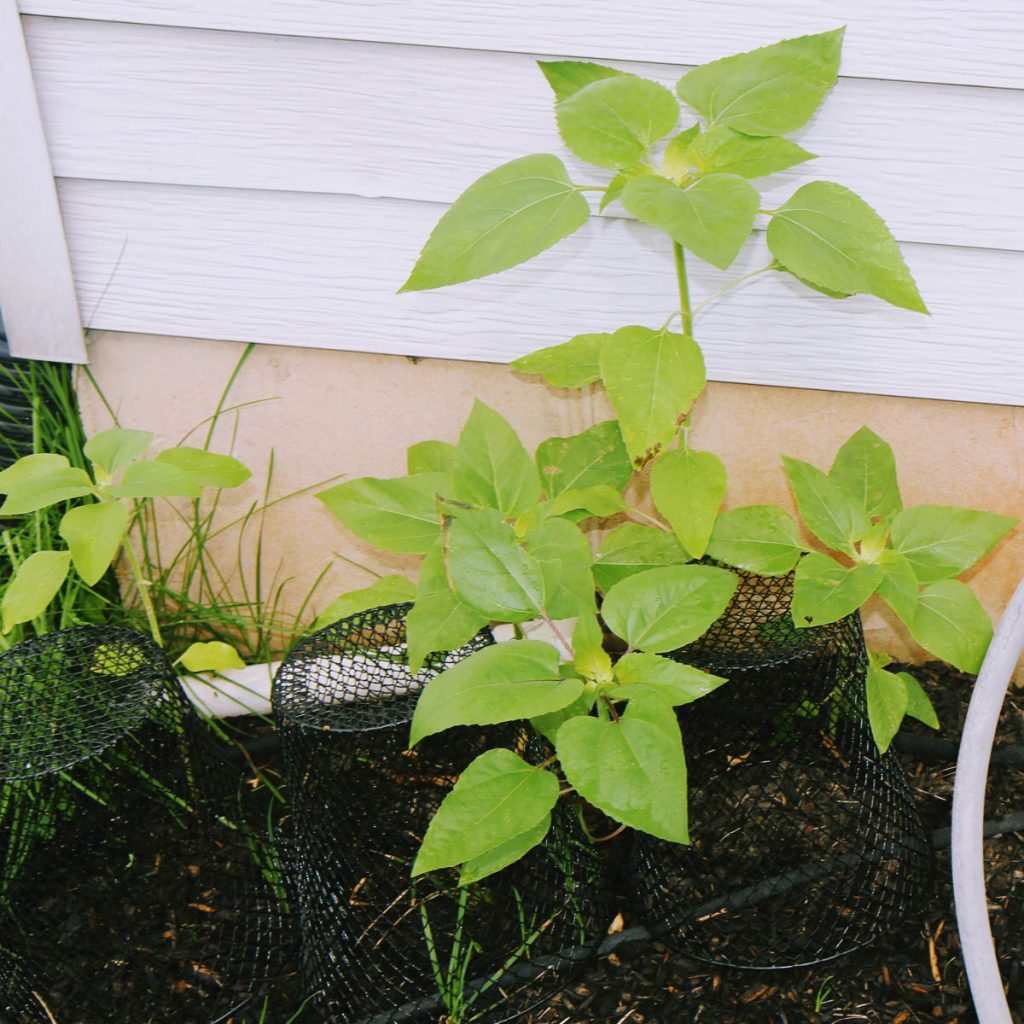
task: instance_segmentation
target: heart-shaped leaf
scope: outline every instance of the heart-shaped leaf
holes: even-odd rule
[[[509,750],[493,749],[481,754],[467,767],[441,805],[430,824],[412,869],[413,876],[471,861],[503,845],[544,822],[559,797],[558,778],[550,772],[531,766]]]
[[[3,633],[7,633],[17,624],[31,620],[43,612],[53,599],[66,579],[71,563],[70,551],[38,551],[28,557],[18,568],[5,590],[1,604]]]
[[[59,534],[68,544],[75,569],[85,582],[92,587],[109,568],[121,546],[131,513],[127,505],[117,502],[103,502],[78,506],[68,511],[61,520]]]
[[[633,75],[622,74],[602,78],[580,88],[558,102],[556,109],[559,132],[568,147],[584,160],[601,167],[618,168],[635,165],[642,160],[651,144],[666,135],[674,128],[679,116],[679,106],[671,91],[656,83]]]
[[[626,713],[617,723],[590,717],[576,717],[565,723],[558,732],[558,752],[565,775],[582,797],[622,823],[669,841],[684,843],[689,842],[686,795],[687,777],[681,737],[673,708],[654,696],[645,696],[630,703]]]
[[[678,565],[652,569],[629,577],[609,588],[600,611],[609,628],[632,647],[650,653],[661,653],[682,647],[700,637],[724,611],[737,586],[738,577],[729,571],[705,565]]]
[[[150,432],[114,427],[101,432],[91,437],[86,443],[83,450],[88,459],[111,475],[145,452],[155,436]]]
[[[757,191],[745,178],[732,174],[715,174],[702,178],[685,189],[658,175],[647,175],[632,179],[623,189],[622,202],[626,209],[640,220],[667,233],[679,244],[720,269],[726,269],[732,264],[750,233],[761,200]]]

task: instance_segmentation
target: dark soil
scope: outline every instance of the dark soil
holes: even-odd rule
[[[695,962],[656,942],[626,946],[593,965],[561,995],[527,1018],[528,1024],[669,1024],[678,1020],[708,1024],[830,1024],[859,1021],[881,1024],[920,1024],[937,1021],[964,1024],[976,1020],[962,963],[952,898],[948,847],[936,853],[935,882],[928,904],[903,926],[856,953],[814,968],[782,971],[741,971]],[[989,838],[985,845],[990,919],[1015,1024],[1024,1023],[1024,831]],[[949,826],[954,770],[953,763],[902,753],[927,829],[938,830]],[[922,682],[937,707],[945,739],[959,737],[973,680],[936,664],[910,669]],[[1024,766],[994,765],[991,772],[986,818],[993,819],[1024,809]],[[1024,745],[1024,702],[1016,690],[1005,705],[996,744]],[[911,734],[932,735],[925,727],[907,726]]]
[[[744,971],[695,962],[659,942],[623,944],[614,953],[586,966],[562,993],[523,1017],[525,1024],[671,1024],[677,1020],[704,1024],[837,1024],[846,1021],[910,1024],[975,1021],[961,958],[951,897],[948,849],[939,849],[934,884],[927,906],[897,930],[857,953],[811,969]],[[198,938],[226,926],[216,915],[231,912],[220,898],[208,855],[190,847],[172,825],[163,843],[148,837],[117,854],[126,858],[114,872],[105,845],[105,861],[81,871],[90,848],[69,859],[89,881],[71,888],[55,880],[52,890],[66,893],[59,945],[66,959],[43,997],[53,1024],[289,1024],[304,1000],[295,966],[295,951],[279,936],[277,978],[264,995],[236,1012],[214,961],[195,955]],[[1011,832],[986,841],[990,919],[1016,1024],[1024,1024],[1024,832]],[[949,825],[954,768],[949,760],[906,752],[900,754],[918,797],[925,826],[934,832]],[[936,665],[913,669],[937,706],[946,740],[957,739],[973,681]],[[986,818],[997,818],[1024,809],[1024,765],[993,765]],[[95,946],[95,934],[128,931],[138,937],[134,953],[108,961],[102,982],[96,978],[95,961],[75,953]],[[1024,705],[1018,690],[1004,708],[997,744],[1024,744]],[[265,737],[250,744],[254,762],[273,779],[277,769],[277,753]],[[296,1024],[322,1024],[322,1018],[310,1005],[295,1018]],[[909,734],[931,735],[923,726],[908,725]],[[60,1008],[87,1007],[65,1014]]]

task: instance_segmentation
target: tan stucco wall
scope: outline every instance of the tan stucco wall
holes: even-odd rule
[[[575,433],[610,414],[601,396],[583,393],[569,399],[499,365],[267,346],[256,346],[232,388],[228,405],[272,399],[240,409],[234,453],[254,470],[254,479],[231,498],[230,508],[240,510],[259,498],[270,452],[274,451],[274,493],[282,494],[332,478],[402,475],[407,445],[428,438],[455,441],[476,396],[512,420],[530,450],[546,435]],[[965,505],[1017,516],[1024,514],[1024,408],[717,383],[711,384],[696,413],[692,442],[719,454],[729,469],[728,505],[770,502],[793,508],[780,463],[780,454],[796,455],[827,469],[838,446],[857,428],[867,423],[895,447],[905,504]],[[155,431],[160,445],[179,443],[188,430],[211,413],[245,346],[240,343],[96,332],[89,337],[90,370],[123,425]],[[349,534],[308,492],[273,508],[265,541],[270,563],[281,560],[293,602],[298,601],[327,562],[334,562],[316,605],[321,606],[341,591],[370,584],[373,577],[352,562],[380,571],[411,570],[416,560],[383,554]],[[997,617],[1024,572],[1024,531],[1020,528],[967,576],[990,613]],[[921,654],[879,601],[865,620],[870,644],[898,656],[920,659]],[[88,432],[110,425],[110,416],[85,379],[79,388]],[[218,450],[229,450],[229,422],[224,422]]]

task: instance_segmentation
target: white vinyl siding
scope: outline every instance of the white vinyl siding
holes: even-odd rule
[[[444,206],[483,171],[526,152],[563,155],[577,181],[601,179],[566,153],[555,130],[550,91],[534,65],[536,55],[599,58],[670,84],[691,64],[788,35],[849,24],[842,79],[819,116],[797,136],[819,159],[761,182],[770,207],[812,177],[838,181],[860,193],[886,218],[900,242],[933,315],[926,319],[863,297],[832,303],[782,279],[757,280],[724,299],[697,322],[712,377],[723,380],[1017,404],[1024,402],[1019,282],[1024,278],[1024,8],[986,12],[962,3],[778,3],[645,0],[625,13],[606,0],[478,4],[467,0],[303,0],[286,4],[237,0],[21,0],[24,29],[61,202],[82,315],[95,328],[499,362],[581,332],[663,321],[673,306],[671,257],[660,236],[610,211],[536,261],[493,278],[433,293],[394,295]],[[698,301],[730,277],[692,261]],[[760,231],[733,268],[738,274],[767,261]]]

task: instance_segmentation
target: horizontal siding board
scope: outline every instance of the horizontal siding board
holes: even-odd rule
[[[26,49],[14,0],[0,0],[0,219],[0,303],[10,351],[15,356],[71,362],[85,362],[84,341],[52,171]]]
[[[783,5],[756,0],[730,0],[726,3],[703,0],[646,0],[625,10],[614,0],[497,0],[453,3],[449,0],[213,0],[19,0],[24,13],[265,33],[548,54],[569,53],[581,57],[695,64],[794,35],[848,25],[844,73],[849,76],[1021,88],[1024,84],[1020,39],[1024,38],[1024,6],[1014,2],[981,11],[967,0],[842,0],[826,4],[819,0],[789,0]]]
[[[28,17],[27,36],[56,173],[67,177],[332,193],[449,202],[476,176],[504,161],[531,151],[566,153],[555,128],[550,90],[530,58],[524,55],[230,33]],[[766,204],[778,204],[801,182],[818,177],[849,185],[877,206],[900,240],[1024,249],[1024,204],[1012,200],[1024,175],[1024,92],[892,82],[842,80],[821,115],[797,136],[819,159],[764,180]],[[684,68],[622,64],[671,85]],[[600,180],[600,172],[566,155],[577,180]]]
[[[660,238],[636,223],[608,218],[597,220],[531,264],[487,280],[429,293],[394,295],[443,206],[408,201],[71,180],[60,183],[82,308],[95,328],[499,362],[579,332],[611,329],[631,322],[661,324],[675,302],[670,256]],[[907,256],[934,315],[928,319],[861,296],[835,303],[779,278],[751,281],[697,321],[712,377],[719,380],[1002,403],[1024,403],[1024,360],[1019,359],[1019,287],[1024,275],[1024,254],[911,244]],[[723,275],[695,264],[694,289],[698,299],[721,285]],[[744,251],[734,270],[739,273],[764,263],[763,238]]]

